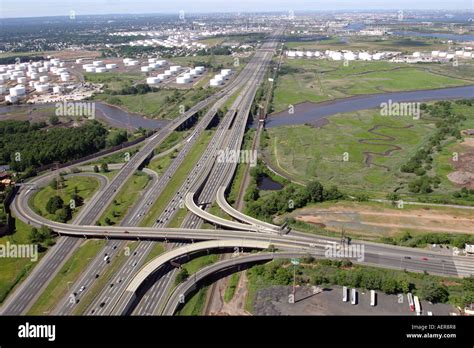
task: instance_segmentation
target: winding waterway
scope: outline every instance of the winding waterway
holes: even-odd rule
[[[100,102],[94,102],[95,104],[96,118],[118,128],[132,128],[136,129],[140,128],[149,129],[163,128],[171,121],[162,119],[152,119],[146,118],[138,114],[131,113],[117,107]],[[15,113],[22,112],[27,113],[34,112],[34,110],[46,108],[55,108],[55,103],[49,103],[47,104],[39,104],[13,105],[0,107],[0,120],[8,118],[10,113]]]
[[[368,95],[364,95],[318,103],[314,103],[306,102],[301,104],[295,105],[293,115],[286,111],[269,115],[266,121],[266,128],[312,123],[338,113],[353,112],[369,109],[380,108],[380,104],[386,102],[390,99],[393,102],[421,102],[441,100],[460,99],[467,99],[474,98],[474,86],[468,86],[430,90],[426,90],[403,92],[394,92]]]

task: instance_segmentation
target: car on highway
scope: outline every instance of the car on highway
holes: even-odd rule
[[[409,256],[405,256],[404,259],[411,259],[411,257]]]
[[[428,259],[429,258],[425,257],[420,258],[424,261],[428,261]]]
[[[109,263],[110,259],[110,256],[108,255],[107,254],[104,258],[104,262],[105,262]]]

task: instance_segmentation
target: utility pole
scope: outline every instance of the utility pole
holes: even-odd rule
[[[62,191],[62,184],[61,177],[59,169],[59,162],[56,162],[56,173],[57,171],[56,180],[56,187],[57,195],[61,196],[63,192]]]
[[[293,299],[295,302],[296,285],[296,266],[299,265],[299,259],[293,258],[292,260],[291,258],[291,263],[292,263],[294,267],[293,268],[294,272],[293,276],[293,289],[292,293],[293,295]]]

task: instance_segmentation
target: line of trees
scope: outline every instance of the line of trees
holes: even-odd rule
[[[431,176],[426,173],[432,169],[433,154],[442,150],[442,143],[449,137],[454,137],[458,139],[462,138],[459,128],[462,121],[467,120],[465,116],[454,112],[451,101],[440,101],[431,105],[421,104],[420,108],[431,117],[434,118],[437,131],[429,139],[427,144],[413,155],[406,164],[403,165],[400,170],[405,173],[412,173],[418,176],[410,181],[408,187],[409,191],[415,193],[431,193],[434,189],[438,188],[441,181],[439,177],[435,176]],[[470,105],[471,101],[467,100],[465,101],[460,101],[460,103]]]
[[[34,168],[43,165],[59,162],[63,163],[72,160],[94,153],[106,147],[107,143],[108,132],[98,121],[90,121],[80,127],[74,128],[65,128],[43,129],[45,125],[37,124],[31,124],[27,121],[0,121],[0,163],[8,163],[11,169],[18,172],[30,171]],[[126,140],[123,134],[119,133],[111,142],[115,143]]]
[[[348,260],[333,260],[325,259],[319,260],[309,257],[302,260],[301,264],[296,267],[296,283],[301,284],[324,285],[336,285],[357,288],[379,290],[388,294],[393,294],[413,292],[425,300],[435,303],[445,303],[449,302],[458,305],[463,306],[474,302],[474,277],[465,278],[458,281],[459,285],[447,286],[441,282],[441,278],[425,274],[415,274],[406,272],[354,265]],[[290,260],[276,260],[267,264],[254,266],[248,271],[250,280],[262,285],[291,285],[293,278],[293,267],[287,267]]]

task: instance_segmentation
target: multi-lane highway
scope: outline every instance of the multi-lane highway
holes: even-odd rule
[[[339,242],[335,239],[318,237],[298,232],[287,234],[288,230],[266,223],[245,215],[230,206],[225,200],[225,191],[232,179],[237,165],[236,161],[217,161],[217,151],[240,151],[249,113],[258,87],[265,76],[265,70],[273,55],[277,40],[273,38],[262,46],[238,76],[222,90],[197,104],[186,113],[147,140],[141,150],[126,163],[109,183],[102,181],[102,187],[70,225],[49,221],[35,213],[28,205],[33,190],[23,188],[11,207],[17,217],[35,226],[47,225],[60,234],[72,237],[60,237],[56,246],[52,248],[28,278],[9,299],[2,309],[4,314],[20,314],[26,311],[50,279],[80,243],[80,239],[74,237],[117,238],[128,240],[146,240],[139,243],[132,256],[128,258],[88,309],[86,314],[105,315],[114,313],[114,307],[128,286],[134,282],[134,277],[143,264],[154,244],[151,240],[178,241],[169,248],[180,246],[182,242],[217,241],[231,241],[235,243],[251,242],[269,244],[290,252],[321,253],[327,245]],[[144,193],[119,226],[93,226],[94,222],[103,212],[123,185],[171,132],[199,111],[211,106],[200,120],[172,163],[160,178],[154,177]],[[474,269],[473,262],[469,258],[413,249],[373,243],[352,241],[365,247],[364,259],[353,261],[377,266],[443,275],[458,276],[472,276]],[[137,227],[150,210],[186,158],[199,136],[208,126],[219,109],[238,91],[238,96],[219,124],[206,150],[156,221],[153,227]],[[135,308],[134,314],[149,314],[160,313],[164,307],[166,313],[174,312],[176,302],[173,293],[171,301],[167,301],[174,273],[169,271],[170,265],[165,263],[152,272],[156,281]],[[72,288],[78,298],[84,295],[108,265],[104,259],[105,252],[112,259],[122,250],[126,242],[111,239]],[[190,211],[179,229],[166,227],[184,203]],[[65,297],[58,305],[54,313],[70,315],[76,303]],[[236,221],[219,218],[206,211],[214,201]],[[225,260],[198,273],[203,278],[228,266],[235,260]],[[40,187],[48,182],[55,172],[32,180],[32,184]],[[204,220],[230,230],[212,230],[199,228]],[[269,256],[256,256],[244,262],[255,262]],[[183,289],[189,284],[184,282]]]
[[[243,70],[228,88],[228,92],[211,107],[201,119],[187,140],[183,145],[181,150],[159,180],[145,193],[143,198],[132,208],[131,219],[124,225],[131,226],[136,226],[150,210],[152,206],[166,187],[183,162],[202,132],[208,127],[218,110],[227,100],[233,94],[245,84],[254,83],[254,66],[257,66],[257,59],[253,59]],[[127,258],[124,264],[116,273],[106,288],[102,292],[87,311],[87,314],[101,315],[110,314],[111,307],[110,305],[119,294],[123,286],[136,268],[140,267],[155,244],[144,241],[139,244],[132,256]],[[187,192],[192,181],[199,173],[199,162],[195,168],[198,172],[188,177],[186,181],[181,188],[171,200],[153,226],[157,227],[165,227],[181,204],[183,192]],[[136,309],[142,314],[153,313],[149,310],[150,304],[146,303]],[[172,274],[165,273],[165,279],[158,281],[155,287],[161,287],[166,280],[172,280]],[[161,296],[159,289],[153,288],[150,302],[156,296]],[[220,136],[216,134],[208,148],[213,149]],[[221,132],[229,125],[222,121],[217,132]],[[94,279],[96,273],[88,275],[90,279]],[[232,121],[231,117],[226,116],[228,123]],[[77,288],[83,288],[82,284],[77,284]],[[203,155],[204,161],[208,155]],[[100,256],[106,255],[104,251]],[[101,257],[96,261],[100,263]]]

